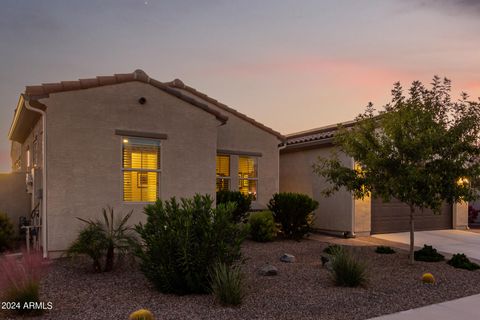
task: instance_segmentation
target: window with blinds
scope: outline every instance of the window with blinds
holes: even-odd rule
[[[160,141],[151,139],[124,137],[122,141],[122,145],[123,163],[122,167],[123,175],[123,200],[127,202],[153,202],[157,200],[158,196],[158,190],[160,170]]]
[[[216,190],[217,192],[223,190],[229,190],[230,188],[230,156],[226,155],[217,155],[216,160]]]
[[[257,197],[257,186],[258,182],[257,165],[257,158],[248,156],[239,156],[238,161],[239,170],[238,168],[239,190],[242,194],[251,196],[254,201]]]

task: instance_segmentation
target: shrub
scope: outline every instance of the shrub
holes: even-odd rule
[[[229,266],[223,263],[216,264],[211,272],[211,287],[212,291],[216,298],[219,302],[225,305],[231,305],[235,306],[240,305],[244,296],[243,280],[243,276],[240,269],[241,268]]]
[[[432,247],[433,246],[423,245],[425,246],[421,249],[414,252],[414,258],[416,261],[435,262],[442,261],[444,260],[444,256],[438,253],[437,250]]]
[[[448,264],[456,268],[460,268],[465,269],[472,271],[475,270],[480,269],[479,265],[470,261],[465,254],[454,254],[451,259],[447,261]]]
[[[422,276],[422,282],[428,284],[433,284],[435,283],[435,279],[433,275],[430,273],[424,273]]]
[[[306,233],[310,231],[311,226],[313,223],[313,212],[318,206],[318,202],[303,194],[293,193],[276,193],[269,202],[268,207],[273,213],[275,221],[281,225],[283,234],[288,238],[299,239],[303,237]]]
[[[105,258],[105,265],[102,271],[112,271],[115,259],[115,250],[121,254],[129,253],[136,247],[137,243],[131,228],[127,223],[133,212],[131,211],[120,219],[114,219],[114,212],[112,208],[103,209],[103,221],[97,220],[86,220],[81,218],[77,218],[87,224],[85,228],[81,230],[78,237],[72,244],[67,251],[67,255],[74,256],[84,254],[90,257],[93,262],[93,268],[95,272],[102,272],[101,260]]]
[[[25,302],[40,302],[39,297],[40,281],[45,274],[48,265],[43,259],[40,253],[29,253],[23,252],[20,257],[12,255],[6,255],[0,258],[0,300],[16,303],[20,303],[20,308],[12,311],[21,314],[37,314],[42,313],[42,309],[30,309],[22,308]]]
[[[154,204],[146,206],[144,211],[147,216],[147,222],[136,226],[137,231],[143,240],[145,246],[138,251],[138,255],[141,260],[141,268],[146,277],[162,292],[179,294],[198,293],[205,293],[210,290],[209,273],[216,262],[230,265],[241,257],[240,246],[244,238],[240,227],[233,223],[231,218],[234,208],[234,204],[218,205],[216,209],[212,208],[213,200],[208,196],[195,195],[192,199],[181,199],[180,203],[174,198],[164,202],[160,199]]]
[[[149,310],[145,309],[140,309],[130,314],[129,319],[130,320],[154,320],[154,316],[153,315]]]
[[[341,247],[338,247],[332,250],[333,257],[332,258],[331,272],[332,272],[335,284],[338,286],[355,287],[366,284],[367,280],[366,265],[362,262],[361,262],[348,251]]]
[[[333,255],[340,250],[342,250],[344,249],[340,246],[336,244],[334,244],[326,247],[323,251],[325,253],[330,254],[328,255]]]
[[[216,193],[216,203],[217,205],[221,204],[225,204],[229,202],[233,202],[236,206],[232,213],[232,218],[235,223],[238,223],[244,221],[248,212],[249,212],[251,207],[252,197],[247,195],[242,194],[241,192],[237,191],[222,190]]]
[[[393,254],[396,252],[391,247],[387,246],[378,246],[375,251],[376,253],[383,254]]]
[[[12,246],[14,235],[14,228],[12,223],[9,218],[6,214],[0,212],[0,252],[2,252],[6,250],[11,248]]]
[[[249,219],[249,232],[251,236],[254,241],[263,242],[272,241],[276,236],[277,232],[275,222],[272,214],[269,210],[260,212],[251,213]]]

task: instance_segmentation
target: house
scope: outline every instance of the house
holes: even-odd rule
[[[344,166],[353,168],[355,163],[353,159],[340,151],[333,143],[333,138],[338,125],[332,125],[287,135],[286,147],[281,149],[280,160],[280,192],[299,192],[307,194],[319,202],[314,225],[317,230],[350,236],[409,231],[409,207],[395,200],[385,203],[379,198],[354,199],[351,193],[342,189],[326,199],[321,193],[327,186],[326,181],[312,172],[312,167],[319,156],[328,157],[334,152]],[[466,203],[451,205],[444,204],[440,216],[428,210],[415,212],[415,230],[454,229],[468,229],[468,207]],[[351,126],[355,123],[352,121],[341,124],[345,127]]]
[[[164,83],[151,78],[143,71],[137,70],[133,73],[30,86],[20,96],[9,134],[12,145],[13,172],[25,173],[20,178],[26,181],[17,192],[29,193],[29,210],[36,209],[41,227],[41,243],[45,256],[57,256],[72,242],[82,224],[74,217],[97,218],[103,207],[110,206],[117,212],[135,211],[131,222],[136,223],[144,218],[142,212],[146,204],[154,202],[157,198],[190,197],[197,193],[215,195],[216,190],[224,189],[237,190],[254,198],[253,208],[264,208],[273,194],[279,190],[279,147],[286,139],[281,134],[192,88],[177,80]]]

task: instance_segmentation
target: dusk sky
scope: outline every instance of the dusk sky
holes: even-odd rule
[[[414,79],[428,83],[435,74],[448,77],[453,81],[454,93],[465,91],[476,99],[480,94],[480,0],[422,1],[409,0],[387,1],[312,1],[302,0],[208,1],[114,0],[92,1],[0,0],[0,172],[10,171],[9,144],[7,135],[19,95],[27,85],[130,72],[140,68],[153,78],[164,81],[180,78],[186,83],[282,133],[286,134],[353,119],[370,100],[379,107],[387,102],[393,82],[400,81],[406,88]]]

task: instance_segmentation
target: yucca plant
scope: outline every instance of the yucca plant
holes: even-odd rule
[[[76,218],[88,224],[80,233],[78,237],[68,250],[68,254],[72,256],[80,254],[85,254],[92,258],[93,262],[94,271],[98,272],[102,271],[100,260],[105,257],[105,264],[103,271],[107,272],[112,270],[115,262],[115,252],[122,254],[133,252],[137,245],[137,241],[132,229],[127,223],[133,212],[133,210],[124,216],[115,219],[113,208],[108,207],[103,209],[103,220],[97,220]]]
[[[366,269],[366,265],[353,256],[351,252],[344,248],[340,246],[332,249],[332,266],[331,270],[335,284],[339,286],[355,287],[366,284],[368,280]]]
[[[217,263],[210,272],[211,282],[211,289],[217,300],[222,304],[236,306],[241,304],[244,294],[243,280],[244,278],[239,267],[229,266],[223,263]]]

